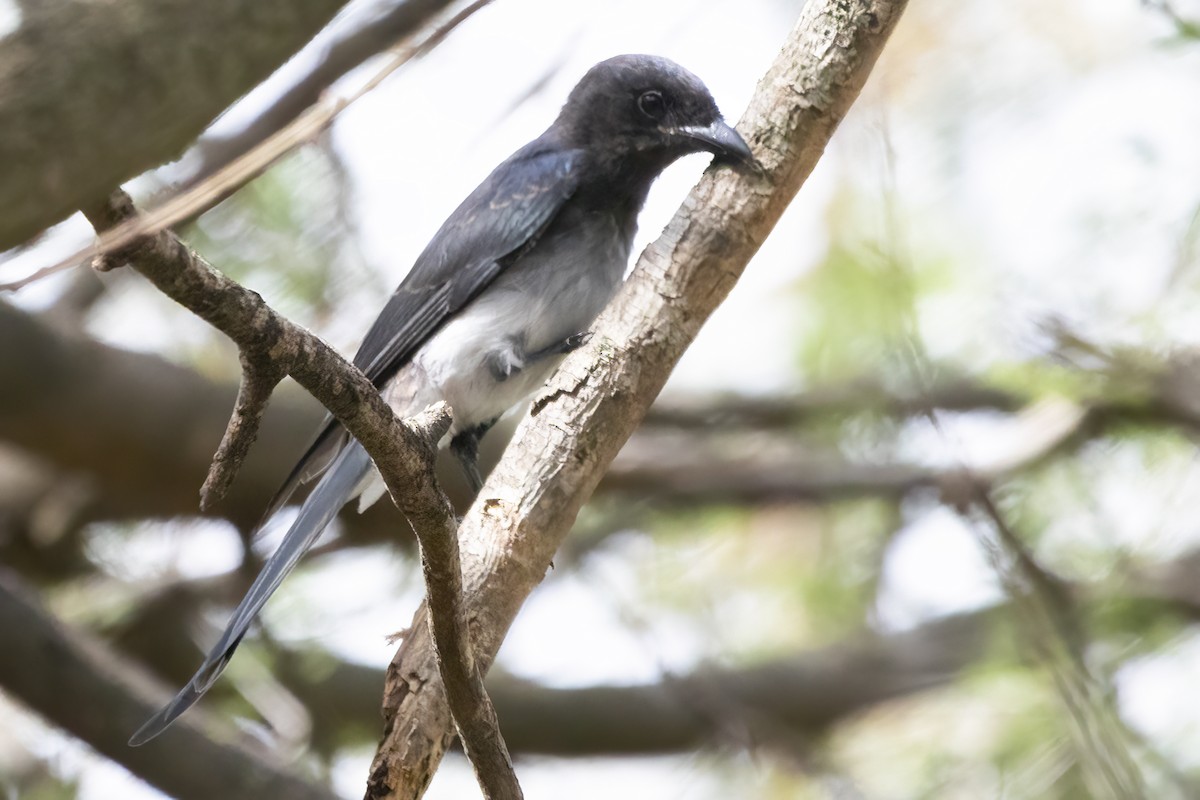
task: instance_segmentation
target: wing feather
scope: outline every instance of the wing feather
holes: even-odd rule
[[[498,166],[443,224],[384,307],[368,331],[353,361],[377,387],[382,387],[444,323],[478,295],[512,262],[532,246],[579,186],[580,151],[558,148],[539,138]],[[263,522],[277,511],[299,485],[320,474],[346,442],[348,437],[332,417],[327,416],[313,441],[269,504]]]
[[[388,379],[442,323],[473,299],[518,255],[535,240],[578,187],[579,150],[548,149],[539,139],[500,165],[449,217],[418,258],[408,276],[400,284],[365,337],[354,361],[378,386]]]

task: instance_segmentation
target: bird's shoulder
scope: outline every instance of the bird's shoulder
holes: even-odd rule
[[[500,259],[525,246],[540,232],[578,188],[583,151],[554,146],[539,139],[519,150],[495,168],[473,192],[452,212],[418,258],[408,276],[397,290],[404,291],[434,284],[474,264]]]

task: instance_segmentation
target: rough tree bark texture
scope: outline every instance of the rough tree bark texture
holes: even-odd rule
[[[722,301],[816,163],[833,132],[859,92],[906,3],[902,0],[811,0],[738,126],[767,170],[765,179],[741,179],[725,170],[709,174],[692,193],[659,240],[647,248],[621,294],[598,322],[592,343],[566,361],[517,433],[512,444],[460,528],[466,597],[478,657],[485,665],[493,658],[520,606],[548,569],[556,549],[612,459],[639,422],[703,322]],[[454,734],[421,607],[406,640],[390,666],[384,700],[385,734],[368,779],[368,799],[421,797]]]
[[[0,251],[20,244],[78,209],[106,196],[115,185],[179,156],[213,119],[310,41],[347,0],[254,0],[207,0],[128,0],[118,3],[83,0],[40,0],[18,4],[21,27],[0,42],[0,159],[5,175],[0,184]]]
[[[258,296],[217,271],[168,231],[161,231],[105,258],[107,267],[127,263],[163,292],[231,338],[237,344],[243,369],[242,390],[201,495],[222,482],[214,474],[231,479],[258,431],[258,422],[275,385],[288,374],[318,399],[370,455],[395,503],[409,521],[419,541],[428,602],[428,620],[437,641],[445,687],[449,688],[460,734],[487,797],[520,799],[521,794],[482,682],[482,673],[471,653],[470,638],[460,604],[463,595],[455,513],[433,474],[437,443],[450,427],[450,410],[443,402],[406,421],[397,418],[367,378],[319,339],[275,312]],[[119,189],[102,202],[82,210],[99,233],[131,219],[136,214],[129,196]]]

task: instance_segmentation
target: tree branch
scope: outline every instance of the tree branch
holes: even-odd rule
[[[961,668],[1018,640],[1026,611],[1023,596],[1006,605],[935,620],[897,634],[855,634],[829,647],[800,651],[739,668],[704,668],[643,685],[551,689],[492,671],[488,678],[489,691],[505,724],[505,738],[514,753],[587,757],[619,754],[680,752],[720,741],[721,719],[704,709],[743,708],[748,716],[792,734],[811,736],[874,704],[949,683]],[[385,680],[381,670],[342,661],[315,672],[303,665],[337,660],[332,654],[285,649],[271,657],[272,674],[311,714],[311,750],[327,756],[351,740],[360,741],[377,736],[379,691]],[[138,603],[134,613],[103,633],[113,646],[144,663],[171,684],[188,679],[200,652],[187,630],[189,617],[206,602],[233,603],[246,587],[240,576],[177,584],[152,602]],[[1112,634],[1137,633],[1150,617],[1177,616],[1186,622],[1200,621],[1200,553],[1191,552],[1177,559],[1148,567],[1134,567],[1097,584],[1072,584],[1066,587],[1084,614],[1112,608],[1113,601],[1141,606],[1137,613],[1122,615],[1128,626]],[[675,691],[692,685],[704,691]],[[222,694],[235,691],[225,684]],[[702,702],[716,697],[720,704]]]
[[[905,4],[900,0],[810,2],[739,126],[766,169],[766,179],[749,180],[719,171],[706,175],[658,241],[648,247],[618,297],[599,320],[591,343],[568,359],[539,398],[460,529],[464,551],[475,556],[464,564],[466,597],[479,659],[488,665],[525,597],[540,581],[574,518],[620,447],[638,423],[702,323],[727,293],[815,164],[829,138],[858,93]],[[412,629],[389,668],[384,700],[385,732],[367,786],[367,798],[416,798],[422,794],[453,734],[421,611]]]
[[[74,0],[43,0],[23,5],[19,29],[6,37],[0,55],[0,161],[6,173],[0,185],[0,251],[17,246],[81,207],[102,199],[114,186],[178,156],[232,102],[260,82],[310,40],[344,4],[346,0],[316,0],[297,5],[289,0],[264,0],[248,4],[239,0],[213,0],[200,7],[189,0],[134,0],[120,5]]]
[[[721,743],[730,710],[764,736],[772,729],[805,736],[817,735],[851,716],[887,701],[947,685],[964,669],[1012,638],[1005,610],[994,608],[936,619],[899,634],[858,634],[827,647],[803,650],[742,667],[700,667],[691,672],[665,676],[659,681],[633,685],[600,685],[567,689],[551,688],[493,671],[486,682],[505,727],[505,737],[515,754],[572,757],[663,754],[689,751]],[[362,730],[361,719],[377,718],[379,689],[385,679],[379,670],[343,662],[314,681],[286,665],[299,662],[293,652],[278,658],[281,682],[313,712],[313,730],[329,738],[344,737],[347,727]]]
[[[483,674],[475,657],[463,601],[462,569],[456,520],[448,501],[443,494],[444,515],[438,520],[440,528],[419,529],[414,525],[420,543],[422,567],[425,580],[427,619],[435,644],[435,654],[454,722],[486,800],[519,800],[523,797],[507,747],[500,732],[497,715],[483,683]],[[438,435],[430,438],[427,473],[433,475],[433,456],[439,440],[450,427],[447,415]],[[388,484],[393,496],[405,490],[402,484],[396,487]],[[447,413],[448,406],[443,403],[440,407],[443,414]]]
[[[199,140],[189,154],[199,161],[182,185],[187,188],[210,176],[271,136],[321,99],[322,94],[338,80],[373,56],[396,44],[427,25],[456,0],[393,0],[392,6],[331,43],[318,63],[264,110],[249,124],[235,133],[225,136],[206,135]]]
[[[451,425],[448,408],[443,404],[406,423],[398,420],[367,378],[319,339],[276,313],[258,296],[215,270],[170,233],[164,231],[112,256],[114,261],[126,261],[165,293],[233,339],[252,378],[275,384],[280,374],[289,374],[326,406],[371,455],[397,507],[406,515],[420,542],[429,606],[429,620],[437,645],[439,668],[451,693],[451,706],[486,797],[520,798],[520,790],[472,654],[461,606],[461,573],[454,511],[433,476],[437,443]],[[136,215],[130,198],[119,190],[104,205],[84,211],[99,231],[123,223]],[[260,413],[267,396],[258,391],[259,408],[235,414],[234,423]],[[244,440],[244,436],[233,431],[225,440]]]
[[[1067,582],[1045,569],[1035,558],[995,504],[986,485],[976,484],[968,501],[982,512],[996,530],[1001,548],[1013,563],[1007,565],[994,556],[995,568],[1022,621],[1020,631],[1042,665],[1050,672],[1069,721],[1084,779],[1094,797],[1119,800],[1146,797],[1146,783],[1132,752],[1132,734],[1116,711],[1114,688],[1094,672],[1085,654],[1088,643],[1081,615]]]
[[[709,430],[715,427],[766,430],[795,428],[825,416],[874,412],[897,418],[919,415],[931,409],[954,411],[972,411],[983,410],[1014,411],[1029,402],[1029,397],[966,378],[949,379],[918,394],[890,389],[877,380],[865,378],[840,384],[815,387],[804,392],[767,396],[724,394],[705,396],[663,396],[648,410],[644,425],[683,430]]]
[[[90,570],[73,529],[45,530],[44,521],[76,527],[91,521],[189,515],[195,512],[195,488],[203,479],[236,389],[152,355],[121,350],[63,330],[0,302],[0,339],[11,345],[0,349],[0,437],[37,457],[33,460],[13,451],[1,455],[0,512],[12,522],[35,514],[40,533],[14,526],[0,546],[0,559],[35,580],[60,580]],[[678,442],[674,430],[769,431],[857,413],[921,414],[926,406],[961,411],[1020,408],[1036,398],[973,382],[964,376],[934,387],[924,402],[907,394],[890,394],[874,381],[860,380],[780,397],[660,398],[597,488],[640,499],[652,491],[662,503],[743,503],[803,499],[818,501],[867,495],[897,496],[912,489],[954,485],[954,472],[915,465],[849,462],[772,436],[770,452],[745,453],[745,446],[719,436]],[[1094,387],[1081,399],[1087,419],[1072,444],[1107,433],[1116,425],[1177,426],[1188,432],[1197,429],[1200,370],[1194,353],[1181,352],[1162,362],[1149,353],[1133,357],[1141,369],[1114,367],[1081,375],[1081,383]],[[323,415],[319,405],[295,390],[277,394],[264,420],[260,446],[251,450],[246,466],[220,507],[208,511],[249,530]],[[334,547],[408,542],[397,537],[395,511],[386,504],[377,504],[363,516],[349,511],[340,516],[345,536]],[[458,507],[465,509],[469,496],[453,464],[441,463],[438,475]],[[500,429],[485,444],[483,463],[493,463],[506,437]],[[63,499],[70,500],[69,514],[60,510]],[[637,507],[625,502],[624,508],[638,515]]]
[[[840,454],[815,452],[799,444],[774,438],[770,445],[751,438],[751,446],[731,447],[728,441],[711,443],[691,437],[657,435],[644,431],[629,441],[599,485],[605,491],[652,498],[660,504],[694,506],[715,503],[758,503],[803,500],[831,500],[860,496],[900,497],[919,488],[934,488],[953,501],[961,492],[964,479],[962,467],[947,468],[900,462],[886,463],[854,463]],[[1088,412],[1064,401],[1044,401],[1029,406],[1013,418],[1006,448],[990,453],[987,460],[971,464],[971,479],[991,484],[1049,458],[1070,443],[1088,439]]]
[[[310,107],[302,114],[223,168],[199,183],[181,192],[147,213],[122,217],[118,224],[110,224],[97,229],[101,234],[95,243],[22,279],[0,284],[0,291],[12,291],[88,260],[100,269],[104,269],[108,256],[130,247],[143,238],[153,236],[185,220],[198,216],[215,205],[299,146],[310,141],[331,124],[340,112],[376,87],[395,70],[438,44],[473,13],[492,1],[475,0],[421,41],[398,51],[373,77],[347,97],[330,99]]]

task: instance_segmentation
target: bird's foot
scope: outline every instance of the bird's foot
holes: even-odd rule
[[[454,436],[450,443],[450,449],[458,460],[468,483],[472,491],[477,494],[482,488],[483,480],[478,468],[478,450],[481,438],[496,424],[497,418],[462,431]]]
[[[571,335],[546,347],[528,354],[527,361],[531,363],[549,357],[568,354],[578,349],[587,343],[593,336],[592,331],[583,331]]]

